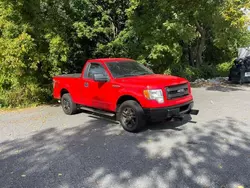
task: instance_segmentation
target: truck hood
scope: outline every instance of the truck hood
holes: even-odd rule
[[[175,76],[156,74],[152,74],[154,75],[146,75],[129,77],[116,79],[117,82],[120,83],[138,85],[143,86],[148,87],[146,86],[153,87],[164,87],[174,85],[183,84],[189,82],[185,79],[180,77]]]

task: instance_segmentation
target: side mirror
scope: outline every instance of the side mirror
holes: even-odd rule
[[[100,82],[107,82],[108,81],[108,77],[106,75],[99,73],[95,74],[94,73],[93,77],[95,81]]]

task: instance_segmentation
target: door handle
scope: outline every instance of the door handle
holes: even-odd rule
[[[120,85],[113,84],[112,87],[115,88],[120,88]]]
[[[89,85],[88,81],[87,83],[86,81],[84,84],[84,87],[88,87]]]

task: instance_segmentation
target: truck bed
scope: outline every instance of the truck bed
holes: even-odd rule
[[[80,78],[81,77],[81,73],[76,73],[74,74],[66,74],[55,76],[57,77],[61,77],[66,78],[70,77],[71,78]]]

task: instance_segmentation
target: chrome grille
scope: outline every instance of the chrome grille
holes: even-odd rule
[[[185,84],[170,86],[166,87],[167,98],[170,99],[174,99],[183,97],[188,95],[189,93],[188,89],[188,85],[187,83]]]

